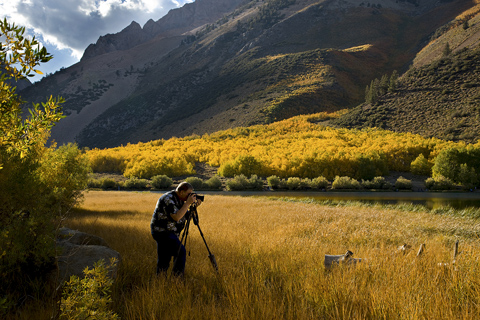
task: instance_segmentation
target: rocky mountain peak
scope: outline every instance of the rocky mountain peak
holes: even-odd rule
[[[102,36],[98,39],[96,44],[92,44],[88,46],[83,55],[80,61],[84,61],[93,57],[101,55],[107,53],[120,50],[125,50],[136,46],[146,41],[151,38],[142,28],[136,21],[132,21],[130,25],[125,28],[120,32],[115,34],[109,34]]]
[[[129,49],[146,42],[158,36],[177,36],[196,28],[205,24],[212,23],[219,19],[225,14],[235,9],[243,0],[198,0],[194,2],[185,4],[183,7],[170,10],[167,14],[156,22],[152,19],[148,20],[143,28],[136,22],[134,21],[120,32],[115,34],[108,34],[99,38],[96,44],[92,44],[87,47],[81,60],[83,61],[105,53],[121,50]]]

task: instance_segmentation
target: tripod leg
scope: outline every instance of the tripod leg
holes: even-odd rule
[[[189,217],[186,223],[181,239],[178,244],[178,250],[175,256],[174,257],[173,266],[173,270],[176,275],[178,275],[182,274],[185,267],[186,245],[188,237],[189,229],[191,218]]]
[[[209,258],[214,269],[218,272],[218,266],[215,257],[211,252],[208,246],[202,231],[199,225],[200,224],[196,224],[199,231],[206,247],[209,254]]]

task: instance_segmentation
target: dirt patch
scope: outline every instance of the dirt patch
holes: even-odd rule
[[[387,182],[391,183],[393,187],[399,177],[402,177],[412,182],[412,187],[413,191],[422,191],[426,190],[425,181],[428,177],[429,176],[425,176],[415,175],[409,172],[390,172],[390,174],[389,175],[384,177]]]

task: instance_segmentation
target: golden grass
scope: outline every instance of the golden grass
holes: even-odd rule
[[[187,245],[187,259],[186,276],[183,282],[170,277],[157,278],[154,274],[156,259],[155,243],[150,235],[149,222],[159,193],[109,192],[86,192],[84,202],[66,223],[70,227],[101,236],[122,255],[122,266],[114,289],[115,310],[124,319],[480,319],[480,260],[479,244],[480,226],[478,220],[432,214],[427,212],[412,212],[374,207],[332,207],[315,204],[245,197],[207,195],[206,200],[199,208],[200,226],[219,266],[219,275],[215,274],[208,258],[208,253],[196,227],[192,224]],[[326,273],[323,264],[324,254],[342,254],[348,249],[353,251],[355,257],[367,259],[356,267],[341,266]],[[437,267],[438,262],[451,262],[453,245],[458,238],[461,250],[455,270],[450,267]],[[412,245],[414,249],[404,255],[396,253],[396,248],[404,243]],[[424,242],[427,249],[422,257],[416,258],[416,250]]]

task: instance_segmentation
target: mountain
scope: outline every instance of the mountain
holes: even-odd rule
[[[354,108],[348,113],[337,119],[330,121],[330,125],[351,128],[378,127],[397,132],[411,132],[427,137],[433,137],[449,140],[475,143],[479,141],[480,125],[480,85],[479,81],[480,69],[480,4],[466,12],[437,31],[433,36],[431,41],[420,51],[414,59],[411,67],[398,81],[396,90],[380,95],[375,103],[364,103]]]
[[[81,146],[98,147],[111,147],[123,144],[177,136],[208,133],[228,128],[270,122],[301,114],[353,108],[364,101],[365,86],[373,79],[396,70],[402,73],[408,69],[436,32],[453,21],[461,14],[477,6],[473,1],[404,0],[387,0],[374,3],[358,0],[272,0],[268,1],[228,0],[199,0],[172,11],[157,21],[150,20],[142,27],[134,22],[119,33],[100,37],[97,43],[88,47],[79,63],[55,73],[21,92],[22,97],[29,101],[40,101],[50,94],[63,96],[66,100],[64,111],[68,116],[52,129],[52,138],[61,143],[75,141]],[[427,63],[434,58],[425,55]]]

